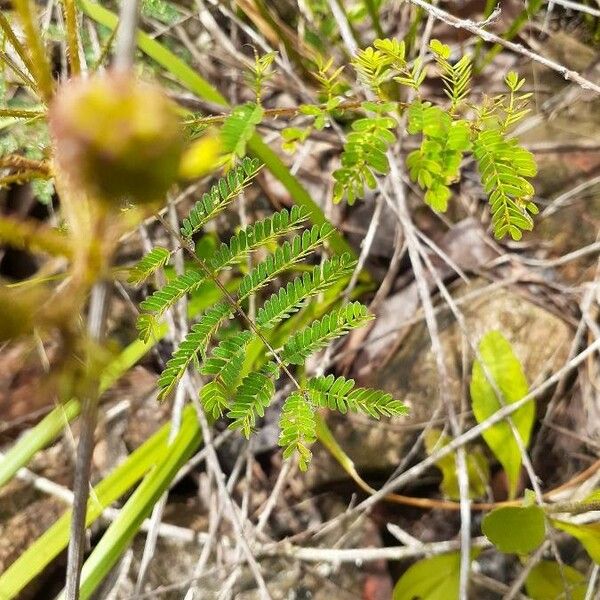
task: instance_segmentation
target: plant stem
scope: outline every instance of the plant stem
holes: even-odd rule
[[[116,38],[115,67],[118,71],[125,72],[131,70],[134,61],[136,46],[136,36],[139,8],[139,0],[124,0],[122,6],[120,14]]]
[[[81,419],[81,430],[77,453],[73,490],[74,498],[68,550],[65,595],[66,600],[78,600],[80,580],[85,546],[85,524],[89,491],[92,453],[94,444],[94,434],[97,418],[99,394],[95,393],[84,401]],[[92,288],[88,321],[88,332],[93,341],[99,341],[102,337],[108,287],[106,282],[100,281]]]

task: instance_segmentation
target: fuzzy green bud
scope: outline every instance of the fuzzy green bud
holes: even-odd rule
[[[110,72],[85,79],[75,79],[65,84],[57,94],[50,109],[50,125],[55,147],[55,160],[61,172],[92,196],[109,203],[126,200],[139,203],[161,200],[176,178],[184,144],[183,128],[175,104],[169,100],[159,88],[136,80],[134,75]]]

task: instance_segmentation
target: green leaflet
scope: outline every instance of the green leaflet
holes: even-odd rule
[[[238,263],[246,257],[249,253],[298,228],[307,217],[307,211],[301,207],[293,206],[291,210],[283,209],[264,219],[253,224],[233,235],[227,244],[223,243],[209,258],[206,262],[207,269],[215,276],[222,270]],[[175,277],[165,286],[157,290],[139,305],[145,313],[153,313],[155,320],[159,318],[179,300],[186,295],[198,289],[210,277],[202,270],[197,267]]]
[[[361,412],[373,418],[378,419],[382,416],[388,417],[406,415],[408,411],[407,407],[399,400],[394,399],[392,395],[381,390],[356,387],[354,380],[339,376],[335,378],[333,374],[309,379],[306,386],[307,395],[316,406],[336,410],[342,413],[350,411]]]
[[[211,188],[209,192],[203,194],[202,198],[196,203],[182,223],[181,232],[183,236],[190,237],[200,230],[202,226],[209,222],[228,206],[252,180],[258,173],[260,169],[260,164],[258,160],[245,157],[238,166],[230,171],[226,176],[219,179]]]
[[[168,249],[156,246],[141,259],[130,271],[129,282],[138,285],[145,281],[153,274],[167,263],[170,257],[170,252]]]
[[[335,339],[351,330],[362,326],[373,318],[366,307],[358,302],[353,302],[331,312],[319,320],[314,321],[311,325],[293,335],[284,345],[281,355],[283,361],[293,364],[303,364],[306,358],[318,350],[323,348]]]
[[[240,429],[247,439],[249,438],[258,417],[263,417],[265,409],[270,403],[275,392],[274,379],[278,376],[279,368],[273,363],[268,363],[261,371],[252,372],[245,377],[236,391],[235,398],[227,415],[232,421],[229,428]]]
[[[482,531],[495,546],[503,553],[527,554],[535,550],[545,540],[545,515],[543,509],[537,506],[529,506],[517,507],[510,506],[496,509],[485,516],[482,523]]]
[[[297,452],[299,459],[299,466],[302,471],[306,471],[313,455],[308,447],[316,440],[316,423],[314,409],[307,400],[303,393],[297,392],[290,395],[286,400],[283,407],[279,423],[281,431],[278,443],[283,449],[283,456],[285,460]]]
[[[534,188],[527,178],[535,176],[537,169],[533,155],[528,151],[520,147],[515,139],[506,139],[500,129],[490,129],[480,132],[474,142],[473,149],[484,191],[489,195],[492,217],[492,225],[496,237],[503,238],[508,232],[515,241],[521,238],[523,230],[530,231],[533,227],[532,214],[537,214],[537,208],[531,200],[534,193]]]
[[[500,332],[493,331],[486,334],[480,342],[479,351],[481,358],[490,376],[503,396],[504,403],[509,404],[521,399],[528,393],[528,385],[522,368],[509,343]],[[487,444],[504,468],[509,482],[509,494],[511,498],[515,497],[519,480],[521,467],[521,454],[508,422],[502,421],[485,430],[482,435]],[[477,423],[482,422],[500,409],[502,405],[496,396],[494,389],[487,380],[482,366],[478,361],[474,361],[470,390],[473,410]],[[535,415],[535,402],[531,401],[513,413],[511,418],[525,448],[528,446]]]
[[[576,538],[584,547],[589,556],[595,563],[600,564],[600,523],[578,524],[557,520],[551,520],[552,526],[563,531]]]
[[[434,600],[447,600],[459,598],[460,552],[454,552],[420,560],[408,568],[398,581],[393,592],[393,600]],[[471,553],[472,560],[479,554],[479,550],[474,549]]]
[[[261,106],[255,103],[248,103],[234,108],[230,115],[226,118],[221,129],[221,136],[225,152],[232,154],[234,161],[236,157],[241,158],[245,156],[247,143],[253,135],[257,125],[261,122],[264,111]]]
[[[306,300],[329,288],[337,282],[350,275],[356,263],[347,253],[327,260],[321,265],[314,267],[312,271],[296,278],[271,296],[258,311],[256,322],[260,327],[271,328],[300,309]]]
[[[569,598],[573,600],[584,600],[587,588],[586,577],[574,568],[567,565],[560,565],[554,561],[544,560],[533,567],[525,582],[526,593],[533,600],[565,600]]]
[[[410,153],[407,158],[407,165],[411,179],[426,191],[424,201],[436,211],[446,212],[451,192],[449,185],[458,180],[460,173],[460,168],[464,153],[471,148],[471,136],[469,122],[462,120],[453,120],[450,115],[440,108],[416,101],[409,109],[408,131],[412,134],[423,133],[423,139],[420,148]]]

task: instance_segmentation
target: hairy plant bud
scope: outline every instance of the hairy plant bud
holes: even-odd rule
[[[136,80],[133,75],[109,72],[86,79],[76,79],[65,84],[57,94],[50,109],[50,125],[55,147],[55,160],[60,170],[77,185],[99,200],[114,202],[125,200],[140,203],[162,199],[177,176],[179,164],[184,145],[183,129],[175,106],[159,88]]]

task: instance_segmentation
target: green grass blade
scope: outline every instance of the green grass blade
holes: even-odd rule
[[[95,590],[129,545],[139,529],[143,520],[147,517],[158,499],[169,486],[179,469],[199,446],[201,439],[198,422],[192,407],[188,407],[188,412],[177,437],[169,447],[168,452],[164,452],[161,461],[149,472],[122,509],[120,515],[109,527],[83,566],[80,591],[82,600],[90,598]]]
[[[135,451],[110,474],[95,487],[88,502],[86,525],[90,524],[98,518],[103,510],[127,492],[153,466],[170,454],[166,452],[170,424],[166,424]],[[16,596],[29,583],[61,552],[66,548],[69,538],[71,510],[68,510],[13,563],[0,577],[0,598],[7,600]],[[184,413],[184,425],[188,430],[191,422],[196,424],[196,415],[191,408]]]
[[[16,443],[6,454],[0,463],[0,488],[10,481],[17,471],[28,463],[34,454],[51,443],[62,431],[66,423],[74,419],[80,413],[80,403],[75,399],[54,409],[34,427],[19,439]]]
[[[157,41],[151,38],[143,32],[139,32],[137,40],[139,49],[169,72],[185,87],[196,95],[214,103],[227,106],[228,102],[215,88],[187,64]],[[288,191],[296,204],[304,207],[309,211],[312,224],[320,225],[327,220],[322,210],[312,199],[300,182],[289,170],[281,160],[258,135],[254,135],[249,142],[248,146],[252,154],[259,158]],[[90,0],[79,0],[82,9],[89,17],[104,26],[114,30],[118,22],[117,16],[109,10]],[[348,252],[355,257],[354,251],[336,229],[330,239],[330,245],[337,252]]]

